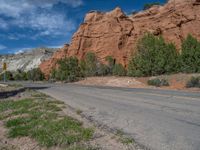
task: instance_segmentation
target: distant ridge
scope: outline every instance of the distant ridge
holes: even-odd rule
[[[42,61],[49,59],[57,49],[53,48],[33,48],[35,49],[25,50],[27,51],[22,51],[16,54],[1,55],[0,58],[0,63],[2,67],[2,63],[5,62],[8,64],[8,71],[18,71],[16,70],[28,71],[34,68],[38,68]]]

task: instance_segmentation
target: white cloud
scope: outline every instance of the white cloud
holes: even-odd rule
[[[41,0],[43,1],[39,0],[33,0],[35,1],[31,0],[27,0],[29,4],[35,5],[37,6],[44,7],[48,8],[46,7],[51,7],[56,4],[60,2],[68,5],[72,7],[77,7],[82,5],[83,3],[83,1],[81,0]]]
[[[75,24],[74,21],[67,18],[66,15],[58,12],[54,12],[52,9],[55,4],[60,3],[60,2],[72,7],[77,7],[83,4],[83,0],[0,0],[0,15],[2,15],[5,17],[10,17],[11,19],[5,21],[3,18],[0,18],[0,29],[6,29],[16,27],[22,28],[26,28],[40,32],[35,35],[36,36],[46,36],[50,35],[54,36],[67,34],[67,32],[71,31],[75,28]],[[16,39],[15,37],[11,37],[12,39]],[[28,38],[32,38],[34,37],[30,37]]]
[[[9,3],[8,0],[0,0],[0,14],[2,14],[9,17],[19,17],[21,13],[25,12],[26,11],[34,9],[34,6],[29,5],[26,1],[27,0],[9,0]]]
[[[9,26],[6,21],[0,18],[0,29],[8,29],[8,25]]]
[[[12,22],[12,24],[21,28],[31,28],[31,29],[40,31],[40,35],[44,36],[51,35],[59,35],[66,34],[66,32],[73,30],[75,27],[74,21],[66,19],[66,16],[62,14],[50,13],[42,12],[44,13],[39,14],[35,13],[32,13],[28,16],[22,17],[17,19]]]
[[[24,48],[16,49],[14,51],[15,54],[19,54],[23,53],[27,51],[29,51],[33,49],[32,47],[28,47]]]
[[[70,5],[74,7],[77,7],[83,4],[83,1],[81,0],[62,0],[62,2]]]
[[[62,48],[64,46],[62,45],[56,45],[52,46],[48,46],[48,48]]]
[[[83,4],[83,1],[81,0],[0,0],[0,14],[2,14],[6,16],[13,17],[18,17],[22,14],[26,12],[32,11],[38,8],[51,8],[56,4],[60,2],[68,5],[72,7],[77,7]]]
[[[24,52],[23,50],[19,50],[14,53],[16,54],[20,54]]]
[[[0,44],[0,50],[3,50],[7,48],[6,46]]]

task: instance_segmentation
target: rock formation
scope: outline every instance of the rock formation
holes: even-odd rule
[[[48,78],[49,74],[50,74],[52,69],[56,67],[57,61],[66,57],[67,57],[67,53],[69,46],[68,44],[65,44],[64,47],[55,52],[51,58],[45,61],[42,61],[44,62],[40,64],[40,68],[43,73],[45,74],[46,78]]]
[[[40,66],[41,70],[48,76],[53,66],[54,67],[57,60],[63,57],[72,56],[76,56],[80,59],[83,59],[85,54],[90,51],[94,52],[98,58],[99,61],[105,63],[105,57],[109,55],[116,59],[116,62],[123,64],[126,68],[130,57],[134,52],[138,39],[142,37],[144,33],[148,32],[152,33],[157,36],[162,35],[167,42],[173,42],[180,50],[181,42],[188,34],[192,34],[195,37],[200,40],[200,0],[169,0],[168,3],[163,6],[154,6],[149,9],[129,16],[125,15],[121,9],[117,8],[110,12],[104,13],[96,11],[92,11],[86,14],[84,21],[80,26],[77,32],[73,35],[71,43],[68,48],[64,48],[57,52],[49,61],[43,62]]]
[[[57,49],[47,48],[34,48],[36,49],[28,50],[25,52],[20,53],[11,55],[6,55],[0,56],[0,66],[2,66],[2,63],[5,62],[6,62],[8,67],[7,70],[10,71],[15,71],[19,70],[24,71],[28,71],[35,68],[38,68],[41,63],[42,62],[49,59]]]

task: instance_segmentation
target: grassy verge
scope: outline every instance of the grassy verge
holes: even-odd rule
[[[83,127],[82,123],[68,116],[62,114],[62,110],[64,103],[57,101],[53,101],[48,98],[48,96],[41,94],[34,94],[31,98],[18,100],[13,101],[15,100],[0,101],[0,120],[4,122],[4,126],[8,128],[8,137],[12,138],[23,137],[28,137],[32,138],[38,142],[40,146],[47,147],[47,148],[52,147],[66,147],[75,150],[87,150],[93,148],[81,146],[86,142],[90,140],[93,135],[93,129]]]
[[[134,140],[131,138],[126,136],[122,130],[117,130],[116,134],[119,139],[118,140],[122,143],[126,145],[134,143]]]

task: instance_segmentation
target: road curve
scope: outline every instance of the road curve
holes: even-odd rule
[[[122,129],[126,133],[130,135],[139,143],[150,149],[157,150],[200,150],[200,93],[194,93],[175,91],[162,90],[140,89],[118,88],[106,87],[84,86],[69,84],[59,84],[55,85],[47,83],[46,88],[39,90],[53,97],[63,101],[75,108],[83,110],[84,114],[100,123],[108,126],[112,128]]]

